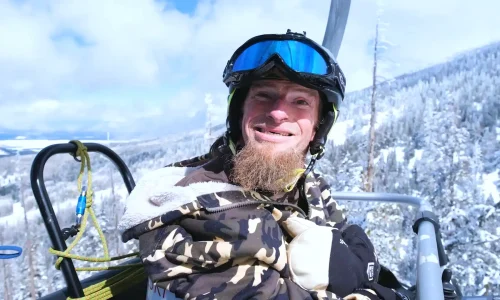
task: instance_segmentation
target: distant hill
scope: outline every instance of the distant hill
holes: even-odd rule
[[[66,131],[58,130],[50,132],[38,132],[18,130],[6,129],[0,128],[0,141],[3,140],[27,139],[58,140],[85,139],[104,140],[108,137],[106,132],[78,131],[75,132],[71,131]]]

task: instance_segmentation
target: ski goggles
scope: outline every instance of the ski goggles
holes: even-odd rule
[[[345,80],[341,70],[332,56],[323,48],[313,41],[300,34],[292,33],[288,32],[287,34],[270,34],[258,36],[249,40],[237,49],[227,64],[223,76],[225,85],[236,84],[252,73],[257,73],[262,70],[272,61],[279,62],[289,70],[293,71],[295,75],[315,86],[333,88],[340,90],[344,95],[345,85]]]
[[[254,44],[245,49],[236,58],[232,67],[232,72],[237,72],[251,70],[259,67],[263,65],[275,54],[279,55],[281,59],[288,67],[296,72],[303,73],[307,73],[319,75],[327,75],[329,70],[329,65],[323,56],[318,50],[307,44],[301,41],[293,40],[266,40]]]

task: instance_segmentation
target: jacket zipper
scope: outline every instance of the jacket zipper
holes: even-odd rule
[[[210,213],[217,213],[232,209],[258,204],[271,204],[277,206],[288,206],[292,207],[298,211],[304,216],[306,216],[305,212],[299,207],[293,204],[277,202],[275,201],[263,201],[253,200],[251,201],[247,201],[239,203],[235,203],[222,206],[218,207],[205,207],[206,211]]]

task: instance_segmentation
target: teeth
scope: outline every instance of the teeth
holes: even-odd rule
[[[264,133],[269,134],[271,134],[285,136],[289,136],[289,134],[282,133],[278,133],[269,131]]]
[[[291,136],[291,134],[285,133],[280,133],[269,131],[263,131],[263,129],[261,128],[256,128],[256,130],[262,133],[269,134],[277,135],[286,136]]]

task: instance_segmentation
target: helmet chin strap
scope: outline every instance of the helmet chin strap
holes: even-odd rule
[[[308,174],[312,171],[317,160],[318,160],[323,156],[324,152],[323,147],[321,151],[322,152],[317,153],[313,155],[312,156],[310,161],[304,173],[303,174],[304,177],[308,176]]]
[[[228,131],[226,131],[223,136],[222,139],[222,144],[218,147],[220,152],[223,153],[227,153],[229,149],[229,151],[233,154],[231,155],[235,155],[237,151],[236,146],[231,138],[231,137]]]
[[[323,154],[323,150],[322,152],[316,154],[312,156],[311,160],[308,165],[306,169],[303,173],[299,180],[298,180],[296,185],[298,189],[299,192],[300,198],[305,199],[303,200],[308,199],[305,189],[305,182],[308,176],[313,169],[315,164],[317,160],[321,158]]]

